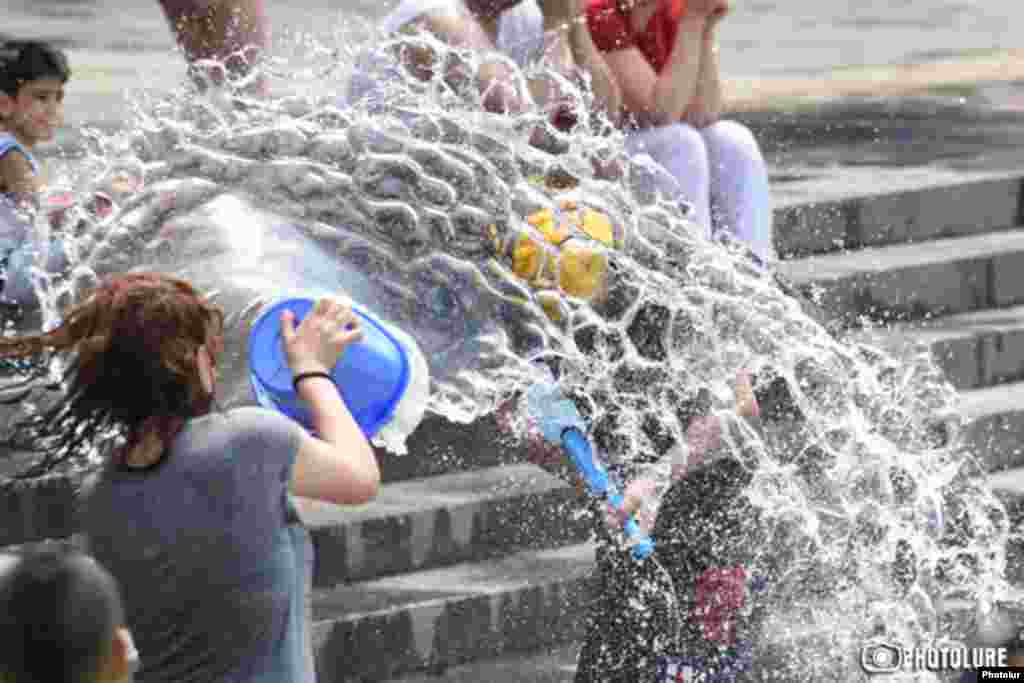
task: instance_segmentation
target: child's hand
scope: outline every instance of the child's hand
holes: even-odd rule
[[[649,534],[654,527],[655,517],[649,510],[642,511],[644,501],[654,496],[658,485],[653,480],[642,478],[632,481],[627,485],[623,494],[624,501],[623,508],[619,510],[609,505],[606,510],[606,522],[611,529],[616,530],[621,529],[630,516],[637,515],[637,522],[644,534]]]
[[[759,406],[753,388],[753,378],[752,373],[748,370],[742,369],[737,374],[734,390],[736,409],[737,416],[746,417],[759,417],[760,413]]]

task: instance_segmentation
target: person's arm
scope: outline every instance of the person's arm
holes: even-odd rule
[[[185,2],[161,2],[166,17],[175,34],[177,44],[181,47],[191,67],[195,69],[196,63],[205,60],[220,60],[230,70],[243,75],[248,74],[252,65],[261,55],[269,43],[269,24],[266,14],[263,0],[213,0],[209,3]],[[204,68],[205,74],[215,83],[221,83],[223,74]],[[258,83],[257,88],[265,88],[265,83]],[[201,71],[193,71],[197,76]]]
[[[709,17],[702,42],[701,67],[694,99],[685,116],[686,120],[694,126],[700,128],[717,122],[723,111],[723,99],[716,30],[720,20],[728,12],[728,8],[724,8]]]
[[[10,194],[33,193],[40,192],[43,188],[41,179],[36,175],[30,162],[24,155],[12,149],[0,159],[0,187],[3,187],[5,192]]]
[[[313,424],[319,436],[303,435],[292,472],[290,490],[294,495],[339,504],[362,504],[376,496],[380,483],[380,471],[373,449],[352,416],[332,381],[321,377],[314,377],[298,382],[298,393],[311,409]],[[362,337],[354,316],[349,306],[322,298],[296,329],[290,311],[282,316],[282,335],[290,368],[295,376],[307,372],[329,372],[347,346]]]
[[[623,101],[621,90],[608,64],[594,44],[582,15],[577,15],[569,33],[570,44],[575,61],[590,75],[592,90],[596,101],[614,123],[620,118]]]
[[[614,40],[605,43],[607,30],[600,25],[608,18],[602,18],[601,11],[588,11],[588,21],[597,46],[606,53],[605,60],[620,87],[625,107],[638,115],[646,125],[666,125],[681,120],[695,97],[700,76],[703,39],[709,15],[719,6],[720,0],[691,0],[689,8],[680,20],[669,60],[660,74],[656,73],[641,51],[633,45],[617,46]]]
[[[594,44],[586,22],[584,4],[578,0],[546,0],[540,4],[544,15],[545,53],[552,64],[559,73],[569,79],[575,79],[581,70],[590,75],[593,94],[597,103],[610,119],[617,120],[622,104],[621,92],[608,65]],[[541,92],[533,91],[536,98],[543,103],[557,99],[558,95],[550,79],[539,79]]]

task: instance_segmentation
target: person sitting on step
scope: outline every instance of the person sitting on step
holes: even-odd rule
[[[614,114],[619,110],[618,88],[590,40],[589,33],[580,18],[578,0],[404,0],[380,22],[384,35],[411,35],[424,31],[455,48],[467,48],[482,52],[496,51],[509,57],[520,69],[545,55],[557,73],[566,78],[579,80],[589,75],[599,110]],[[487,60],[476,75],[466,74],[464,65],[453,59],[445,67],[445,79],[452,84],[464,83],[468,77],[475,78],[483,95],[483,106],[490,111],[520,113],[530,109],[530,100],[534,99],[547,109],[554,125],[559,129],[569,130],[580,114],[566,104],[554,78],[538,77],[529,81],[529,93],[514,87],[512,70],[500,60]],[[431,79],[438,64],[433,51],[421,44],[402,48],[399,58],[376,51],[365,54],[355,69],[349,92],[349,102],[381,100],[385,82],[393,79],[398,62],[421,80]]]
[[[591,37],[621,89],[625,113],[621,120],[627,136],[627,147],[633,155],[646,155],[662,166],[676,182],[666,191],[677,192],[695,208],[692,217],[703,229],[708,238],[731,236],[745,243],[758,262],[765,267],[775,259],[768,174],[758,143],[749,129],[737,122],[720,119],[723,103],[719,66],[717,33],[721,20],[731,12],[728,0],[587,0],[586,17]]]

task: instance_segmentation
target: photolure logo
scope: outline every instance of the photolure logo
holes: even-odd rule
[[[983,667],[1006,667],[1007,653],[1006,648],[921,647],[907,648],[882,638],[874,638],[863,645],[860,652],[861,665],[864,671],[870,674],[889,674],[901,671],[958,671],[971,670]]]

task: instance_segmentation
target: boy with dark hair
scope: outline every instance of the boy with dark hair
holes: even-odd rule
[[[64,54],[46,43],[33,41],[11,41],[0,45],[0,193],[34,193],[42,189],[38,166],[32,154],[35,144],[52,140],[56,128],[63,124],[64,86],[71,76],[70,67]]]
[[[22,555],[0,555],[0,660],[0,680],[21,683],[123,683],[129,681],[137,655],[125,623],[124,612],[118,587],[110,574],[91,558],[77,551],[47,545],[33,549]]]
[[[33,152],[36,145],[53,139],[56,128],[63,124],[64,85],[70,77],[70,69],[64,53],[45,43],[34,41],[9,41],[0,45],[0,293],[0,314],[17,316],[22,308],[35,306],[37,302],[30,270],[37,259],[35,245],[28,244],[29,228],[40,205],[39,194],[45,187]],[[66,268],[66,254],[60,241],[56,240],[47,252],[46,270],[54,272]]]

